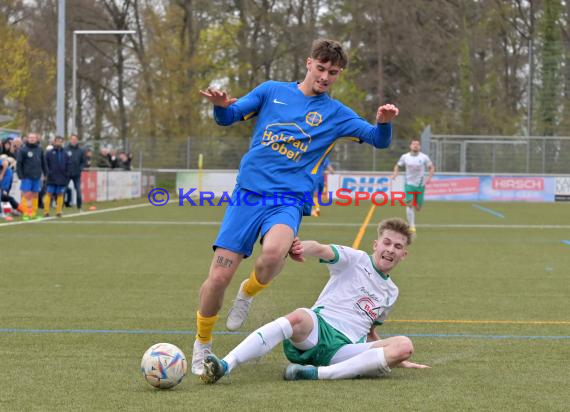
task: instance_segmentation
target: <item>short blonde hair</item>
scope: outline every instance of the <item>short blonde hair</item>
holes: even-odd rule
[[[406,237],[406,244],[409,246],[412,242],[412,233],[409,226],[407,222],[402,219],[398,218],[391,218],[380,221],[377,229],[378,235],[380,238],[384,231],[391,230],[402,235]]]

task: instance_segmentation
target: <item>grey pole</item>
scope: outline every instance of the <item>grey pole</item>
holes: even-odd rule
[[[530,142],[531,144],[530,136],[532,136],[532,127],[533,105],[533,73],[534,69],[533,64],[533,43],[532,38],[529,37],[528,43],[529,53],[529,74],[527,98],[528,98],[527,107],[527,127],[526,162],[526,173],[529,173],[530,169]]]
[[[75,31],[73,33],[73,38],[72,69],[72,99],[71,106],[72,104],[71,127],[69,133],[70,134],[76,133],[75,127],[76,119],[77,90],[76,80],[77,72],[77,35]]]
[[[65,136],[65,0],[59,0],[58,5],[58,36],[57,59],[57,80],[56,103],[56,134],[60,136]]]

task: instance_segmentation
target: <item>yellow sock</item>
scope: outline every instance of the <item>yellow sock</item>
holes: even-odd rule
[[[212,339],[212,332],[215,325],[219,317],[218,315],[207,317],[202,316],[198,310],[197,312],[197,333],[196,338],[200,343],[204,344],[209,343]]]
[[[252,271],[249,278],[244,285],[242,291],[247,295],[251,297],[255,296],[257,294],[262,290],[266,288],[269,284],[269,283],[265,284],[261,284],[258,280],[256,276],[255,271]]]
[[[49,214],[51,203],[51,196],[49,193],[45,193],[47,194],[44,197],[44,214]]]
[[[36,216],[39,201],[38,200],[38,195],[36,194],[32,199],[32,206],[31,215],[32,217]]]
[[[56,212],[57,214],[61,214],[62,212],[64,199],[64,195],[63,194],[59,194],[57,195],[56,204]]]

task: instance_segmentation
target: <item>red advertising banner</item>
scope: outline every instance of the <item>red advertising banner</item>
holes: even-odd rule
[[[492,186],[494,190],[513,190],[536,191],[544,191],[544,179],[540,177],[541,178],[527,177],[493,177]]]
[[[81,175],[81,185],[83,198],[83,202],[93,202],[97,201],[97,171],[83,171]]]
[[[435,179],[430,181],[426,188],[426,196],[439,196],[451,195],[474,194],[479,193],[480,181],[478,177],[470,177],[468,178],[453,178]]]

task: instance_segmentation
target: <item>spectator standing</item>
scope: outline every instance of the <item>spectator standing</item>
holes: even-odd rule
[[[69,178],[73,185],[76,192],[76,205],[78,210],[81,211],[82,204],[81,181],[81,174],[86,166],[86,158],[84,150],[79,146],[79,140],[77,135],[71,135],[70,140],[65,150],[70,159]],[[66,206],[71,207],[71,190],[68,186],[66,200],[67,198]]]
[[[42,175],[46,176],[46,166],[43,151],[39,144],[39,136],[34,133],[29,133],[26,142],[18,152],[17,157],[17,174],[21,181],[20,189],[22,193],[22,202],[27,213],[23,218],[23,220],[35,219],[39,217],[36,215],[38,207],[38,193],[40,192]]]

